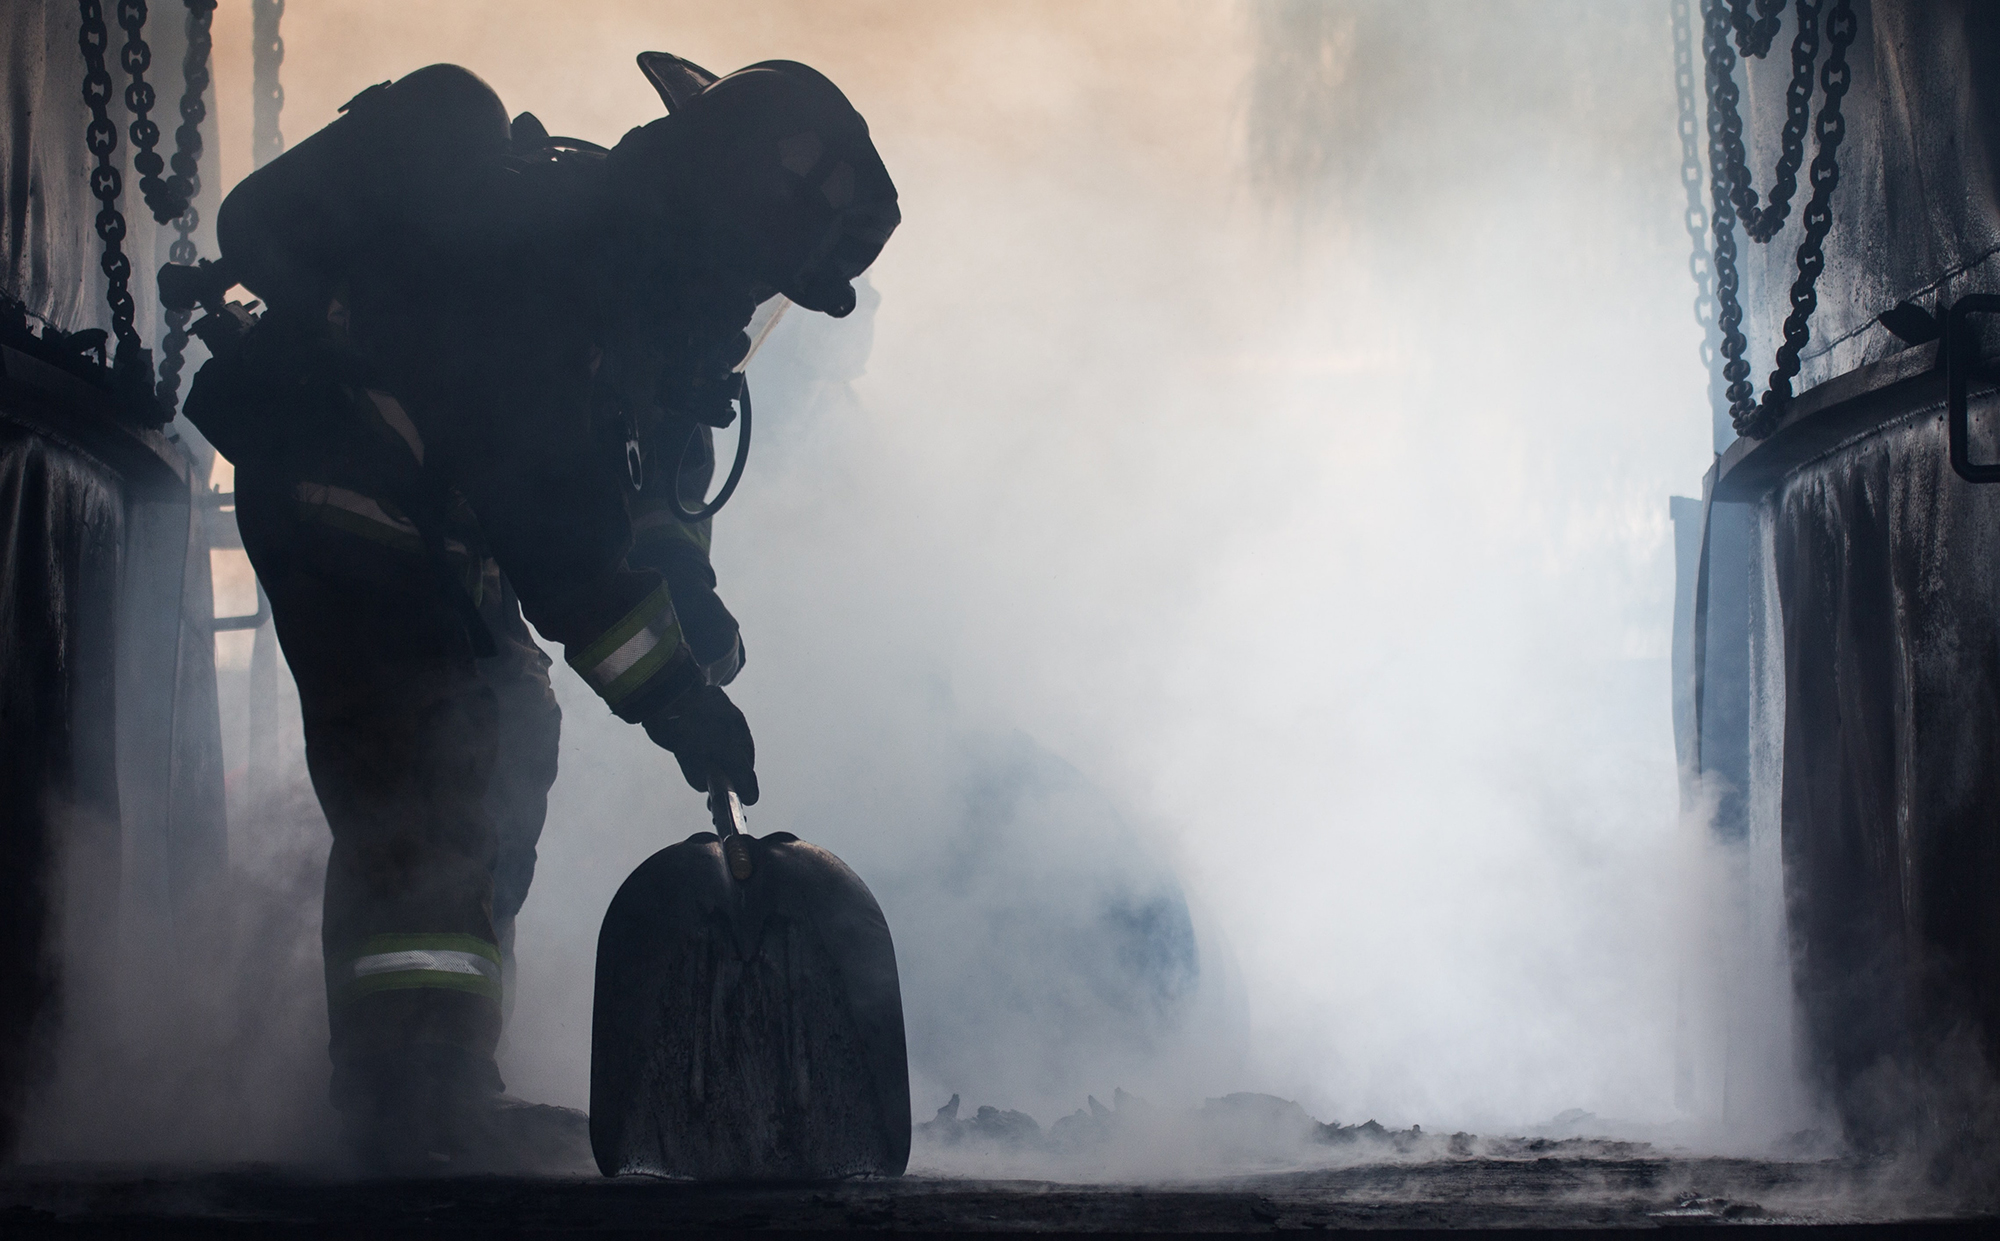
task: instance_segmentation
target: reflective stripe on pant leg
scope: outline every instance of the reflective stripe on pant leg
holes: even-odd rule
[[[423,555],[423,543],[417,527],[392,505],[349,489],[313,482],[299,482],[295,488],[295,495],[306,515],[329,525],[412,554]]]
[[[381,420],[389,426],[408,447],[419,466],[423,465],[425,454],[425,444],[420,434],[399,401],[392,394],[369,388],[365,393]]]
[[[338,962],[328,962],[329,993],[336,1005],[381,991],[430,988],[469,992],[499,1002],[502,996],[501,955],[497,946],[471,935],[448,933],[410,933],[373,935]]]
[[[294,486],[294,496],[304,517],[408,555],[422,557],[426,553],[421,533],[396,505],[346,488],[312,482],[300,482]],[[463,541],[448,537],[443,540],[444,552],[477,606],[482,595],[485,561],[473,558]]]
[[[681,647],[682,635],[667,586],[663,583],[581,653],[566,656],[566,660],[610,706],[614,708],[667,664]]]

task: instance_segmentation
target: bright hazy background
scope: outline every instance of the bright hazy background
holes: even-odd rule
[[[846,857],[880,896],[900,946],[918,1116],[954,1094],[1052,1119],[1118,1086],[1176,1106],[1235,1089],[1293,1097],[1319,1118],[1488,1131],[1537,1125],[1571,1108],[1633,1123],[1673,1120],[1676,1001],[1687,907],[1668,700],[1673,561],[1667,495],[1697,490],[1710,435],[1681,212],[1666,3],[1188,3],[1175,0],[539,4],[516,0],[290,0],[284,18],[284,134],[303,138],[364,87],[440,60],[465,64],[553,131],[609,143],[661,110],[633,55],[667,49],[718,71],[785,56],[827,72],[865,115],[902,194],[904,224],[870,275],[880,311],[841,322],[789,323],[755,365],[761,431],[741,493],[717,524],[715,562],[750,655],[734,693],[757,730],[764,793],[752,830],[792,830]],[[702,827],[701,802],[639,732],[614,722],[558,662],[566,738],[537,883],[520,921],[520,989],[503,1065],[517,1094],[581,1107],[587,1095],[590,976],[598,918],[622,877],[651,851]],[[289,1056],[277,1097],[315,1100],[323,1058],[312,944],[322,825],[261,806],[230,825],[244,883],[283,894],[268,932],[296,939],[266,1056]],[[249,4],[226,0],[215,21],[222,176],[248,172]],[[218,552],[221,613],[249,610],[242,564]],[[1183,896],[1194,944],[1141,952]],[[1091,929],[1110,925],[1126,946],[1092,958]],[[224,719],[240,763],[243,718]],[[239,676],[248,640],[222,651]]]

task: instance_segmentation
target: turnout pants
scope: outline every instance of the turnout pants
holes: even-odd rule
[[[237,510],[245,546],[271,603],[276,632],[301,694],[308,771],[332,833],[324,902],[323,940],[336,1104],[349,1113],[422,1105],[411,1095],[434,1089],[499,1090],[494,1054],[502,1022],[505,948],[531,879],[549,788],[555,779],[560,718],[548,676],[549,660],[531,638],[511,589],[492,561],[454,540],[458,576],[494,639],[495,655],[476,658],[463,608],[423,550],[414,526],[386,501],[312,481],[238,473]]]

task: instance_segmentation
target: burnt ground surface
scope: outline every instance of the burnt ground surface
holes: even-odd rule
[[[1566,1236],[1662,1227],[1777,1227],[1798,1235],[1975,1237],[2000,1234],[2000,1219],[1964,1214],[1922,1194],[1892,1191],[1882,1171],[1848,1160],[1788,1162],[1650,1156],[1626,1158],[1457,1159],[1370,1164],[1143,1185],[952,1179],[922,1176],[821,1185],[688,1185],[638,1179],[481,1177],[369,1182],[262,1165],[206,1169],[47,1165],[0,1170],[0,1236],[123,1236],[587,1233],[600,1235],[674,1232],[793,1234],[862,1230],[917,1234],[968,1231],[1026,1231],[1052,1235],[1186,1235],[1364,1228],[1408,1235],[1455,1229],[1561,1230]]]

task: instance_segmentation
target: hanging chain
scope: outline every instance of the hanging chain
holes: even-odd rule
[[[1722,371],[1732,420],[1740,435],[1743,427],[1738,405],[1748,401],[1752,389],[1747,380],[1750,364],[1741,357],[1748,344],[1741,330],[1742,312],[1738,297],[1739,275],[1736,264],[1736,217],[1725,150],[1725,117],[1736,116],[1737,92],[1733,78],[1734,59],[1729,44],[1730,20],[1720,0],[1703,0],[1704,31],[1703,40],[1709,103],[1707,121],[1711,190],[1712,261],[1718,326],[1721,338],[1718,350],[1724,360]]]
[[[1797,275],[1790,291],[1792,310],[1783,327],[1783,342],[1776,352],[1776,365],[1758,418],[1763,434],[1768,434],[1792,396],[1791,382],[1800,371],[1802,351],[1810,339],[1810,319],[1817,306],[1816,281],[1826,265],[1822,246],[1832,226],[1831,198],[1840,178],[1836,155],[1846,129],[1840,105],[1852,82],[1845,54],[1859,30],[1850,0],[1838,0],[1828,19],[1829,55],[1820,77],[1825,100],[1815,123],[1818,150],[1808,172],[1814,191],[1801,215],[1804,235],[1797,253]]]
[[[198,161],[204,146],[200,128],[206,117],[205,95],[210,82],[209,64],[212,50],[211,25],[218,0],[185,0],[188,12],[186,22],[186,50],[183,61],[184,90],[178,109],[183,122],[175,131],[176,151],[170,162],[175,174],[168,181],[174,193],[190,203],[199,195]],[[198,218],[184,213],[174,221],[183,242],[199,222]],[[193,262],[192,253],[185,259],[174,256],[176,262]]]
[[[1702,337],[1699,352],[1703,372],[1710,377],[1711,403],[1719,417],[1725,406],[1715,366],[1717,337],[1716,310],[1708,241],[1709,217],[1702,200],[1704,173],[1699,152],[1700,121],[1698,116],[1690,5],[1692,0],[1671,0],[1679,133],[1682,157],[1681,176],[1686,198],[1684,224],[1691,246],[1689,270],[1696,287],[1693,309]]]
[[[182,122],[175,132],[176,151],[171,161],[170,191],[188,206],[172,223],[178,235],[168,250],[170,263],[192,265],[199,254],[192,236],[201,219],[194,202],[200,191],[198,166],[203,147],[200,125],[207,118],[204,97],[210,81],[209,62],[212,49],[211,24],[217,0],[186,0],[186,52],[183,62],[184,91],[178,107]],[[177,405],[188,335],[186,329],[193,312],[185,309],[166,309],[162,315],[167,325],[156,393],[163,408],[172,411]]]
[[[185,211],[185,202],[176,198],[161,175],[166,165],[155,149],[160,137],[159,127],[148,115],[156,102],[156,90],[143,77],[151,65],[151,51],[143,36],[149,10],[145,0],[117,0],[117,21],[128,37],[121,50],[121,64],[132,79],[123,96],[134,118],[128,130],[135,152],[132,165],[139,174],[141,195],[159,223],[166,223]]]
[[[103,245],[100,267],[107,279],[107,303],[111,313],[112,329],[120,353],[138,349],[141,343],[133,326],[134,302],[129,290],[130,262],[121,249],[127,225],[116,204],[122,192],[122,173],[112,159],[118,144],[118,132],[107,111],[114,88],[104,60],[109,41],[101,0],[79,0],[80,21],[79,42],[86,68],[82,92],[92,116],[86,130],[86,147],[98,160],[89,177],[90,190],[102,205],[93,223]]]
[[[1837,150],[1845,132],[1840,106],[1851,79],[1845,55],[1859,28],[1849,0],[1837,0],[1827,23],[1830,53],[1819,75],[1825,101],[1815,124],[1818,148],[1809,172],[1814,192],[1801,216],[1804,234],[1797,256],[1798,275],[1790,291],[1792,311],[1786,320],[1769,385],[1761,402],[1755,399],[1742,324],[1735,233],[1741,206],[1750,239],[1764,243],[1774,237],[1788,211],[1799,162],[1803,161],[1803,118],[1809,110],[1812,66],[1817,57],[1817,22],[1823,0],[1798,0],[1800,30],[1794,45],[1794,76],[1788,95],[1787,136],[1770,202],[1760,211],[1745,163],[1731,36],[1733,26],[1741,44],[1746,0],[1703,0],[1704,37],[1709,109],[1708,122],[1714,272],[1724,378],[1732,423],[1739,434],[1756,438],[1767,436],[1788,405],[1816,302],[1816,281],[1824,266],[1823,243],[1832,223],[1830,199],[1838,180]]]
[[[1752,17],[1749,0],[1731,0],[1730,18],[1734,27],[1738,50],[1745,57],[1761,58],[1766,54],[1780,26],[1785,0],[1757,0],[1757,16]]]
[[[253,127],[251,145],[253,168],[260,168],[283,151],[283,139],[278,125],[285,95],[278,74],[284,55],[284,45],[279,31],[285,0],[252,0],[253,44]]]
[[[1782,228],[1797,186],[1797,174],[1804,161],[1804,139],[1810,122],[1813,76],[1819,50],[1819,19],[1823,0],[1797,0],[1797,28],[1792,49],[1792,78],[1787,91],[1787,117],[1780,136],[1780,153],[1768,202],[1762,208],[1747,168],[1741,121],[1733,106],[1723,118],[1724,151],[1733,187],[1731,196],[1749,237],[1760,244],[1768,241]]]

